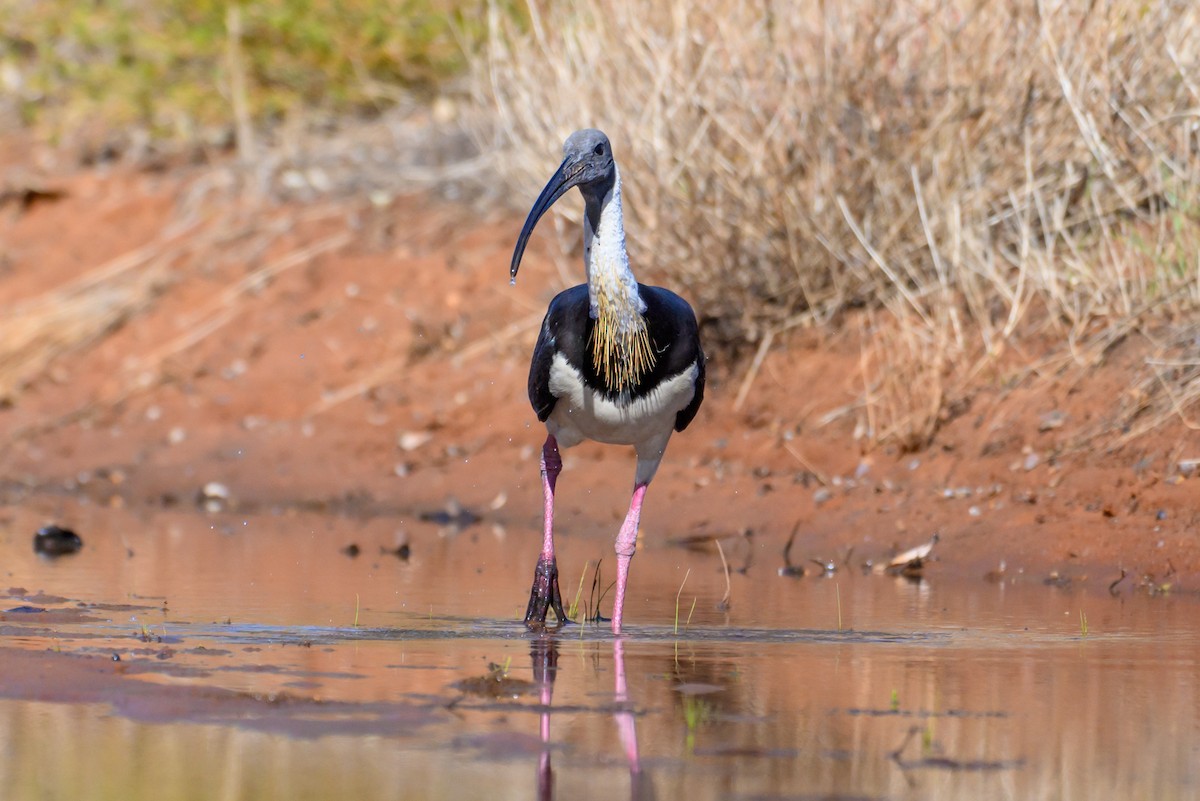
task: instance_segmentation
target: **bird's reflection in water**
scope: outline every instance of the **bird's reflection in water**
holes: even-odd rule
[[[613,640],[614,715],[619,737],[630,772],[630,785],[629,798],[633,801],[651,801],[654,796],[652,783],[641,767],[638,747],[635,711],[629,699],[624,658],[624,644],[620,637]],[[558,641],[551,637],[539,637],[532,642],[531,653],[534,680],[539,688],[539,697],[542,708],[540,716],[540,736],[542,744],[538,767],[538,800],[547,801],[554,798],[551,756],[550,723],[553,686],[558,670]]]
[[[539,698],[542,709],[540,716],[540,735],[542,747],[539,757],[538,776],[538,801],[548,801],[553,798],[553,772],[551,763],[550,730],[551,705],[553,693],[553,687],[558,668],[558,643],[554,638],[542,636],[533,640],[531,646],[531,656],[534,682],[539,687]]]

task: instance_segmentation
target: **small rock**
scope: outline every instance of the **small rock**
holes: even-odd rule
[[[38,530],[35,534],[33,540],[33,548],[35,552],[48,556],[58,556],[79,551],[82,547],[82,539],[72,530],[54,525],[49,525]]]
[[[411,547],[407,541],[403,541],[394,548],[390,549],[381,546],[380,550],[381,554],[386,554],[394,556],[402,561],[408,561],[411,555]]]
[[[397,443],[401,450],[408,452],[415,450],[426,444],[432,439],[432,435],[428,432],[404,432],[398,438]]]
[[[1059,410],[1046,412],[1039,415],[1039,432],[1043,432],[1059,428],[1063,425],[1067,417],[1065,413]]]

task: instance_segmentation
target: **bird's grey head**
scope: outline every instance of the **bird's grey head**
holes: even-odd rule
[[[517,240],[510,268],[510,277],[514,282],[528,240],[538,221],[555,202],[572,187],[578,186],[586,201],[589,213],[598,212],[602,200],[612,187],[616,176],[616,170],[609,140],[603,132],[595,129],[581,129],[568,136],[563,146],[564,160],[545,186],[533,206]]]

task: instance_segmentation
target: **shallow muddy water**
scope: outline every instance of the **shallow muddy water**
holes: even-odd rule
[[[45,499],[0,517],[0,754],[0,798],[244,799],[423,798],[953,799],[1200,798],[1200,604],[1192,597],[1150,596],[1125,588],[1117,595],[1046,587],[1039,578],[915,582],[842,570],[831,576],[781,577],[779,553],[744,542],[729,548],[731,604],[721,610],[726,582],[717,552],[688,550],[648,537],[633,564],[627,634],[617,642],[602,627],[574,624],[553,635],[528,635],[519,624],[539,544],[534,525],[474,525],[458,531],[409,520],[287,513],[238,516],[181,511],[142,514]],[[564,595],[587,602],[595,559],[611,560],[611,539],[562,535],[559,559]],[[32,531],[53,517],[75,528],[86,542],[81,553],[50,560],[32,553]],[[402,540],[412,548],[406,561],[392,552]]]

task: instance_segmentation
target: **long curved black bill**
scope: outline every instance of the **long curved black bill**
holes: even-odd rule
[[[522,228],[515,247],[510,268],[510,281],[514,283],[527,242],[540,218],[565,192],[575,185],[575,176],[568,171],[568,160],[564,160],[545,186],[533,206]]]

